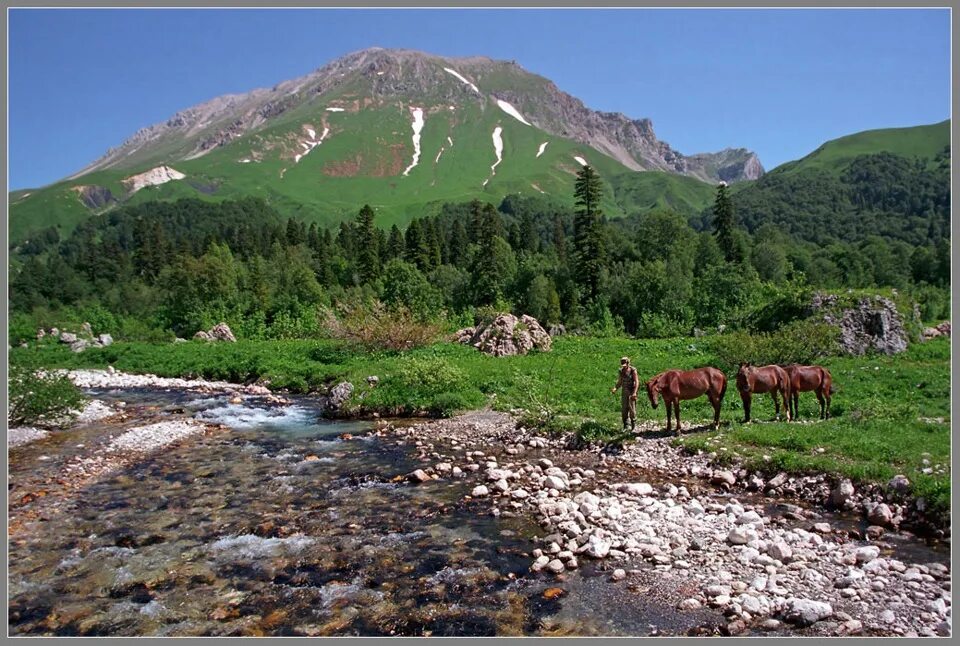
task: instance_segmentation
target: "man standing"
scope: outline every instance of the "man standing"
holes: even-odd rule
[[[627,431],[627,420],[629,415],[631,431],[635,430],[636,404],[639,381],[637,370],[631,365],[629,357],[622,357],[620,361],[620,370],[617,382],[615,387],[611,389],[611,393],[615,393],[617,389],[622,387],[622,391],[621,408],[623,429]]]

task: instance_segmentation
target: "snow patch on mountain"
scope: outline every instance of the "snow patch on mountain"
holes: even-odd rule
[[[503,100],[497,99],[497,104],[502,110],[522,123],[529,126],[531,125],[521,114],[520,112],[509,103]]]
[[[531,183],[531,187],[533,188],[542,194],[546,194],[546,192],[541,189],[536,183]]]
[[[587,166],[588,162],[582,157],[578,156],[574,156],[574,158],[579,164],[583,166]]]
[[[549,142],[544,142],[540,144],[539,149],[536,155],[537,158],[541,156],[545,150]]]
[[[297,163],[317,146],[321,144],[325,138],[329,133],[329,128],[325,127],[319,139],[314,141],[316,132],[312,128],[307,128],[311,138],[311,141],[304,142],[300,142],[300,145],[304,147],[304,152],[294,156],[295,163]]]
[[[441,147],[436,156],[435,160],[435,164],[437,164],[441,156],[444,151],[444,147]]]
[[[477,86],[468,80],[456,71],[448,67],[444,67],[444,70],[449,73],[456,77],[465,84],[471,87],[475,92],[479,94],[480,92]]]
[[[163,165],[149,170],[145,172],[125,178],[122,182],[132,194],[144,188],[150,186],[154,186],[166,183],[170,181],[184,179],[186,175],[166,165]]]
[[[404,170],[403,175],[407,176],[410,171],[417,166],[421,152],[420,146],[421,132],[424,125],[423,108],[411,108],[411,112],[413,116],[413,120],[412,127],[413,131],[412,140],[414,148],[413,158],[411,164]]]
[[[332,112],[342,112],[346,110],[344,108],[336,107],[327,107],[326,110]]]
[[[451,137],[449,136],[448,135],[447,140],[451,148],[453,145],[453,141]]]

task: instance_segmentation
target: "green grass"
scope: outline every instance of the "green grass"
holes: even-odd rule
[[[623,210],[629,214],[643,213],[659,209],[669,209],[684,215],[692,215],[700,213],[710,205],[715,197],[715,187],[698,179],[659,171],[621,173],[610,180],[618,202]]]
[[[838,169],[847,166],[857,155],[874,154],[883,151],[911,158],[916,157],[931,160],[950,143],[950,121],[946,120],[939,123],[914,127],[879,129],[860,132],[826,142],[814,151],[801,159],[778,167],[778,171],[797,171],[810,168]]]
[[[552,352],[500,358],[487,357],[466,346],[441,343],[404,353],[364,353],[332,341],[242,341],[235,344],[166,344],[120,343],[75,354],[53,341],[10,350],[11,363],[32,367],[113,367],[128,372],[242,381],[269,380],[271,387],[304,392],[347,379],[357,386],[354,401],[366,413],[446,415],[488,405],[500,410],[526,409],[532,412],[545,404],[552,411],[551,428],[579,430],[586,440],[625,441],[619,432],[619,396],[608,392],[615,382],[619,356],[630,355],[643,380],[667,368],[688,368],[715,363],[707,339],[638,340],[617,338],[557,337]],[[742,405],[734,388],[728,387],[719,431],[698,430],[676,440],[692,451],[701,450],[743,459],[764,471],[825,472],[847,476],[859,481],[885,482],[899,472],[909,476],[916,494],[926,496],[934,509],[949,510],[949,475],[923,474],[922,460],[950,465],[950,340],[939,339],[911,346],[908,351],[895,357],[835,358],[826,361],[837,387],[830,420],[799,424],[772,421],[774,408],[766,395],[755,399],[752,424],[742,424]],[[705,398],[682,403],[681,417],[687,429],[712,418],[712,410]],[[664,408],[652,410],[641,388],[637,417],[664,423]],[[801,419],[813,421],[818,411],[815,396],[806,392],[800,399]],[[381,377],[377,388],[367,386],[366,376]]]

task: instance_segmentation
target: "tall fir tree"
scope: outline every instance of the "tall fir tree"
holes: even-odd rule
[[[735,223],[733,206],[728,193],[727,183],[722,181],[718,186],[713,210],[714,218],[714,232],[719,246],[727,262],[731,262],[740,260],[734,232]]]
[[[359,212],[356,223],[357,241],[358,269],[362,282],[367,283],[376,280],[380,273],[379,237],[374,223],[375,215],[373,209],[368,205],[364,205]]]
[[[389,238],[387,245],[387,254],[390,259],[397,258],[402,258],[404,251],[404,240],[403,235],[398,226],[395,223],[391,228]]]
[[[561,264],[565,264],[567,255],[566,250],[566,237],[563,219],[559,213],[554,216],[552,237],[553,244],[557,257]]]
[[[454,265],[460,266],[465,262],[469,240],[466,228],[461,218],[457,218],[454,223],[452,228],[450,240],[450,257],[449,262]]]
[[[583,294],[587,301],[597,298],[600,294],[603,271],[606,260],[602,215],[600,204],[602,196],[602,186],[599,176],[588,164],[578,173],[574,192],[576,210],[575,225],[575,265],[577,278],[583,288]]]

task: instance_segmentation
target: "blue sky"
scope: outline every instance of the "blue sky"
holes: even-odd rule
[[[756,151],[767,169],[804,155],[826,140],[865,129],[934,123],[950,116],[950,18],[948,10],[567,10],[549,9],[529,10],[9,10],[9,181],[12,189],[49,184],[78,170],[142,127],[165,120],[177,111],[222,94],[244,92],[305,74],[344,54],[371,46],[412,48],[447,56],[481,55],[510,60],[548,78],[592,108],[652,119],[657,136],[685,154],[742,146]]]

